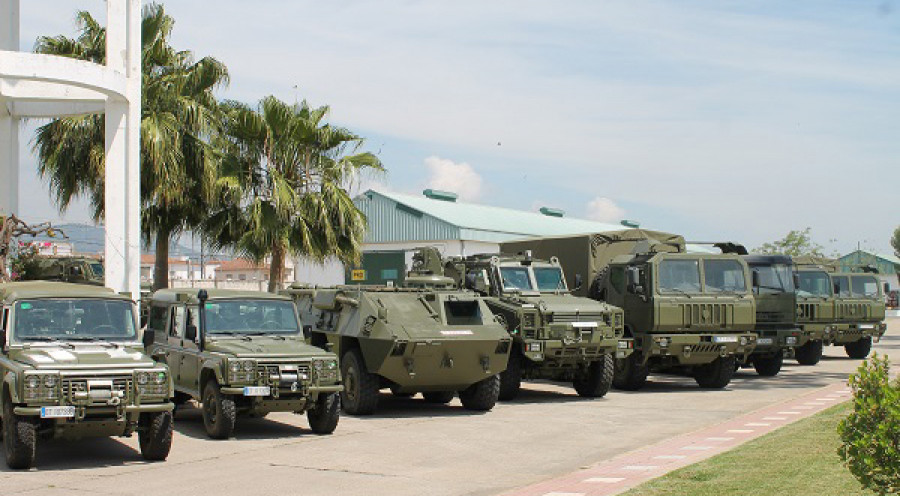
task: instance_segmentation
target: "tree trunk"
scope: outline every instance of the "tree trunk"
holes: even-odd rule
[[[163,289],[169,287],[169,269],[168,265],[169,251],[169,243],[170,233],[166,231],[160,231],[156,233],[155,256],[153,279],[153,290]]]
[[[282,287],[284,268],[285,250],[283,244],[280,242],[276,242],[272,247],[272,251],[268,291],[274,293],[283,288]]]

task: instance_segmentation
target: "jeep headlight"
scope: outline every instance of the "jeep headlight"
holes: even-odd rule
[[[60,379],[58,373],[35,373],[33,374],[26,374],[24,381],[24,396],[25,400],[38,401],[57,400],[59,397],[59,389]]]
[[[248,360],[234,359],[228,361],[228,380],[232,383],[250,383],[255,381],[257,364],[255,360]]]
[[[317,359],[313,361],[313,367],[316,377],[319,382],[337,382],[337,359]]]
[[[135,373],[136,389],[139,396],[167,396],[169,392],[168,377],[166,371],[162,370],[151,370],[149,371],[139,371]]]
[[[41,384],[41,377],[37,375],[30,375],[26,377],[25,384],[27,389],[34,389],[38,388]]]
[[[143,372],[138,372],[136,376],[136,381],[138,385],[145,385],[149,382],[150,376],[149,372],[145,372],[141,371]]]

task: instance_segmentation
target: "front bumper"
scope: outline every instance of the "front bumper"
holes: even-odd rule
[[[645,362],[654,359],[663,359],[671,361],[678,365],[699,365],[713,362],[716,358],[733,355],[742,360],[756,348],[756,334],[751,332],[744,333],[700,334],[649,334],[635,338],[635,346],[640,348]]]
[[[54,406],[75,406],[76,416],[72,418],[60,418],[69,422],[76,422],[87,417],[101,415],[115,416],[119,420],[124,421],[127,414],[153,413],[171,411],[174,409],[174,404],[170,402],[164,402],[160,403],[154,403],[112,406],[89,406],[67,405],[51,405]],[[24,416],[40,416],[41,412],[42,406],[15,406],[12,411],[17,415]]]
[[[756,331],[757,335],[756,347],[752,353],[756,355],[760,355],[776,353],[782,350],[803,346],[811,340],[811,334],[799,328],[791,328],[787,329],[760,329]]]
[[[834,326],[835,329],[826,341],[831,344],[841,345],[855,342],[865,337],[871,337],[877,342],[886,333],[887,326],[885,322],[880,322],[876,323],[841,323]]]

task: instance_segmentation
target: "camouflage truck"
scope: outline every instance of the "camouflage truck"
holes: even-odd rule
[[[104,287],[104,270],[103,261],[95,258],[74,256],[38,256],[28,262],[20,278],[22,280],[42,280],[96,285]]]
[[[535,259],[527,252],[522,254],[485,254],[463,257],[451,257],[445,261],[444,272],[459,284],[484,296],[489,307],[512,338],[514,344],[507,369],[501,375],[500,400],[511,400],[518,395],[522,379],[545,379],[572,383],[578,395],[589,397],[603,397],[612,384],[615,356],[624,357],[632,351],[633,341],[623,338],[624,318],[622,310],[611,305],[572,295],[566,283],[562,268],[555,256],[546,260]]]
[[[172,440],[172,379],[166,366],[155,362],[143,352],[139,336],[134,302],[105,288],[54,282],[16,282],[0,284],[0,303],[2,307],[2,323],[0,365],[3,381],[1,417],[6,459],[9,468],[23,469],[34,465],[37,437],[78,438],[92,436],[129,436],[137,431],[142,455],[147,460],[164,460],[168,455]]]
[[[283,292],[295,298],[304,327],[313,345],[335,351],[341,358],[341,369],[345,382],[342,404],[347,413],[358,415],[371,414],[377,409],[380,389],[389,388],[396,396],[410,396],[421,392],[426,402],[443,404],[452,400],[457,392],[464,407],[473,410],[491,410],[497,401],[500,383],[499,374],[507,368],[511,340],[483,300],[472,292],[444,288],[438,289],[424,284],[420,287],[341,286],[329,288],[311,288],[296,284]]]
[[[795,272],[797,277],[797,323],[809,338],[807,342],[795,349],[795,358],[800,365],[815,365],[821,360],[824,343],[832,340],[831,335],[837,331],[835,320],[835,301],[832,281],[828,271],[824,266],[815,261],[804,261],[796,258]]]
[[[811,339],[811,332],[797,323],[797,292],[793,261],[790,256],[779,255],[749,254],[743,256],[752,271],[753,294],[756,304],[756,325],[755,330],[757,334],[756,346],[754,350],[741,365],[748,366],[752,365],[760,376],[775,376],[781,370],[785,354],[794,355],[794,350],[807,344]]]
[[[738,359],[745,360],[755,347],[755,303],[750,288],[750,271],[745,261],[736,254],[703,254],[687,253],[684,238],[674,234],[636,229],[600,233],[543,238],[502,243],[501,250],[508,252],[531,250],[538,257],[557,256],[567,271],[567,282],[578,289],[573,294],[589,297],[624,309],[624,336],[634,339],[634,353],[615,362],[614,386],[627,390],[637,390],[643,387],[650,371],[687,371],[703,388],[724,388],[732,379]],[[582,286],[577,283],[582,277],[591,282]]]
[[[144,339],[147,350],[159,362],[168,364],[174,377],[176,404],[182,404],[192,398],[199,401],[205,429],[212,439],[230,438],[239,415],[261,417],[271,412],[306,413],[312,432],[319,434],[331,434],[339,422],[341,378],[336,357],[333,353],[308,345],[302,333],[295,307],[289,298],[262,292],[222,290],[165,289],[156,291],[150,300],[149,319]]]
[[[886,308],[884,296],[887,284],[883,288],[873,273],[856,273],[837,272],[830,274],[834,287],[834,300],[835,330],[828,340],[828,344],[843,345],[848,356],[857,359],[866,358],[870,352],[873,340],[878,341],[884,334],[887,326],[885,322]]]

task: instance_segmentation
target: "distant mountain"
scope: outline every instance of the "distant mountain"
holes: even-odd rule
[[[95,226],[84,224],[60,224],[53,227],[64,232],[67,238],[59,236],[52,238],[44,235],[33,238],[37,241],[51,241],[72,243],[75,252],[83,254],[102,254],[105,246],[105,230],[103,226]],[[175,257],[186,256],[197,259],[200,255],[199,238],[195,244],[195,250],[190,245],[190,234],[170,243],[170,256]],[[141,252],[150,254],[155,253],[154,249],[145,249]],[[29,237],[25,236],[20,240],[28,241]]]

